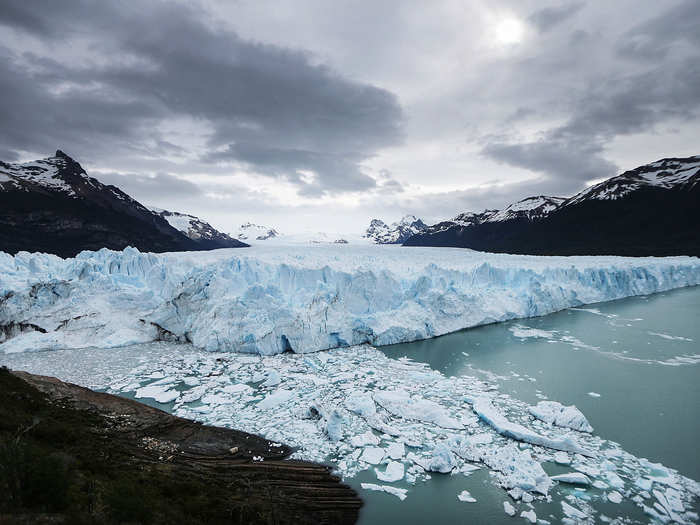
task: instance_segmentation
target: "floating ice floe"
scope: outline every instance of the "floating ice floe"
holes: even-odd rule
[[[554,401],[541,401],[529,409],[530,413],[539,419],[553,425],[564,427],[583,432],[593,432],[593,428],[589,423],[584,415],[574,406],[566,406]]]
[[[365,345],[312,356],[289,353],[264,357],[229,353],[207,353],[186,345],[157,343],[133,349],[125,348],[116,353],[94,350],[71,352],[72,358],[87,354],[93,366],[88,368],[76,358],[74,376],[67,372],[68,359],[62,359],[63,379],[126,395],[155,395],[171,391],[180,393],[171,406],[173,413],[209,424],[222,425],[261,435],[275,442],[288,444],[295,449],[293,458],[334,464],[339,475],[348,480],[363,471],[371,471],[380,484],[362,484],[366,490],[379,490],[403,499],[409,494],[405,486],[430,482],[430,477],[445,475],[466,476],[478,468],[490,471],[485,479],[506,491],[517,503],[504,505],[504,511],[549,513],[548,507],[538,510],[540,503],[564,497],[562,511],[570,522],[597,520],[596,504],[609,504],[613,491],[646,513],[650,521],[692,523],[698,520],[692,510],[700,491],[697,483],[662,465],[636,457],[602,436],[554,426],[533,416],[528,404],[500,391],[493,381],[470,376],[448,377],[408,358],[392,359],[379,350]],[[572,472],[551,478],[543,468],[564,454]],[[268,387],[255,380],[268,375],[270,370],[279,371],[283,387]],[[584,475],[592,485],[564,486],[564,482],[583,480]],[[616,507],[623,520],[629,506]],[[460,425],[441,426],[435,422],[456,422]]]
[[[565,483],[586,486],[591,484],[590,479],[584,474],[576,472],[564,474],[553,476],[552,475],[551,480],[560,482]]]
[[[475,503],[477,500],[471,495],[469,491],[465,490],[464,490],[459,494],[457,495],[457,499],[460,501],[464,502]]]
[[[403,479],[405,470],[403,463],[395,461],[390,461],[386,468],[383,472],[375,468],[375,470],[377,477],[380,481],[389,482],[395,482]]]
[[[361,487],[366,490],[385,492],[389,494],[393,495],[397,497],[402,501],[406,499],[408,490],[385,485],[380,485],[369,483],[361,483]]]
[[[700,284],[700,260],[692,257],[639,258],[609,257],[546,257],[493,254],[456,249],[375,246],[279,247],[258,246],[244,249],[215,250],[211,252],[152,254],[133,249],[86,251],[69,260],[46,254],[20,252],[14,256],[0,252],[0,325],[20,327],[6,332],[13,336],[0,343],[0,353],[86,347],[97,344],[105,348],[163,340],[187,342],[210,351],[236,351],[268,355],[291,351],[305,353],[366,343],[380,345],[419,340],[486,323],[542,315],[574,306]],[[523,327],[521,335],[547,337],[546,333]],[[572,346],[586,345],[569,338]]]

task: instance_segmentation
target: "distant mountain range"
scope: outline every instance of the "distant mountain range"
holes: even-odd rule
[[[425,230],[428,226],[421,220],[412,215],[406,215],[398,222],[387,225],[383,220],[373,218],[363,236],[375,243],[380,244],[402,244],[409,238]]]
[[[119,250],[131,245],[143,251],[159,252],[209,249],[215,247],[239,247],[247,245],[215,230],[208,224],[194,217],[160,210],[156,214],[116,187],[103,184],[88,175],[78,162],[59,150],[53,157],[22,164],[0,163],[0,250],[13,254],[20,251],[53,253],[63,257],[71,257],[83,250],[97,250],[104,247]],[[181,226],[188,222],[188,227],[173,227],[170,221]]]
[[[486,210],[480,213],[463,213],[450,220],[427,227],[403,242],[407,246],[429,246],[462,247],[482,251],[522,254],[563,255],[700,255],[700,155],[686,158],[667,158],[637,168],[592,186],[570,198],[540,196],[527,198],[512,204],[502,210]]]
[[[240,247],[245,245],[244,244],[228,235],[217,230],[208,223],[192,215],[160,209],[161,208],[149,207],[152,212],[162,217],[174,228],[180,231],[188,237],[198,243],[201,249],[210,249]]]
[[[242,241],[251,241],[255,240],[260,241],[267,240],[279,237],[280,233],[274,229],[248,222],[241,225],[238,230],[234,235],[238,239]]]

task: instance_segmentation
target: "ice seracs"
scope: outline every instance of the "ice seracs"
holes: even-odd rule
[[[111,347],[161,340],[188,342],[210,351],[236,351],[268,355],[289,351],[304,353],[365,343],[382,345],[423,339],[490,322],[542,315],[572,306],[700,284],[700,259],[688,257],[654,258],[514,256],[427,248],[369,246],[268,247],[257,246],[240,250],[218,250],[214,252],[151,254],[136,250],[84,252],[71,259],[22,252],[13,257],[0,252],[0,327],[22,322],[26,328],[0,344],[1,352],[85,347],[94,344]],[[439,407],[413,399],[407,405],[399,398],[396,410],[410,409],[439,423],[459,429],[460,422],[440,420]]]

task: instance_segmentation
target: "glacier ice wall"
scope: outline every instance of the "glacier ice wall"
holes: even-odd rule
[[[151,254],[136,250],[84,252],[69,260],[46,254],[18,253],[15,257],[0,252],[0,351],[10,352],[95,346],[112,347],[158,340],[182,340],[211,351],[230,350],[270,355],[285,351],[308,352],[363,343],[382,345],[423,339],[490,322],[542,315],[573,306],[700,284],[700,259],[692,257],[646,258],[598,257],[544,257],[491,254],[458,249],[381,246],[325,246],[321,247],[269,247],[189,253]]]

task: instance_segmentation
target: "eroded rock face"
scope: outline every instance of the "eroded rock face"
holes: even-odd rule
[[[236,516],[246,523],[355,523],[362,503],[354,491],[332,476],[328,467],[306,462],[284,460],[293,452],[289,447],[244,432],[205,425],[175,416],[132,400],[89,390],[54,378],[0,369],[1,416],[0,441],[22,427],[27,445],[48,454],[60,454],[71,466],[62,480],[69,488],[88,479],[93,485],[90,506],[79,498],[57,513],[68,512],[100,522],[110,522],[110,511],[122,512],[126,509],[110,509],[112,485],[137,477],[148,487],[139,491],[138,498],[146,502],[154,522],[183,523],[219,522]],[[20,512],[13,504],[0,497],[0,519]],[[21,501],[23,517],[32,517],[32,505]],[[99,454],[100,469],[95,471],[91,464],[93,454]],[[68,441],[57,434],[70,432],[72,438]],[[187,483],[187,491],[179,492],[181,483]],[[25,419],[31,424],[23,427]]]

